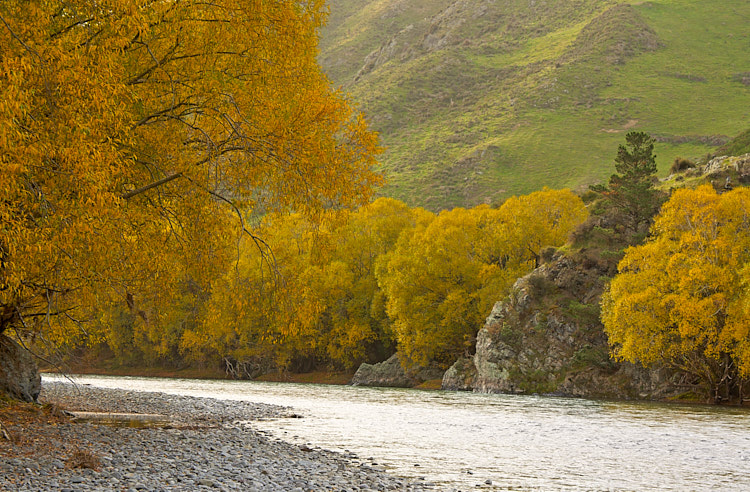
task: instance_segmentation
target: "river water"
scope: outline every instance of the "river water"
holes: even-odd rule
[[[282,383],[90,376],[74,377],[79,384],[267,403],[293,407],[302,417],[252,423],[254,427],[286,441],[356,454],[362,461],[384,467],[392,474],[434,482],[439,490],[672,490],[750,490],[750,409],[603,401],[548,397],[482,394]]]

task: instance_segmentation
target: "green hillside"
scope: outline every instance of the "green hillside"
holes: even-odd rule
[[[613,171],[613,152],[628,130],[647,131],[659,141],[656,151],[661,172],[665,174],[676,156],[697,159],[711,152],[750,125],[750,4],[745,0],[655,0],[647,3],[610,0],[579,0],[563,2],[544,0],[471,1],[467,0],[339,0],[331,2],[329,24],[322,34],[320,61],[336,85],[343,87],[362,108],[388,148],[382,160],[390,178],[384,194],[433,209],[498,202],[511,195],[531,192],[544,186],[578,188],[608,178]]]

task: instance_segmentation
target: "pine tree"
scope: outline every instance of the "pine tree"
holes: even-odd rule
[[[591,186],[592,190],[603,194],[605,210],[600,214],[604,216],[610,221],[625,227],[629,234],[645,232],[664,200],[663,194],[654,188],[657,168],[653,152],[654,146],[654,139],[644,132],[631,132],[626,135],[626,145],[620,145],[615,160],[615,168],[618,174],[613,174],[610,178],[608,185],[601,185]]]

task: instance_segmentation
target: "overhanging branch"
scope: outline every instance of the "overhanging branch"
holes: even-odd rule
[[[182,173],[180,172],[165,177],[155,182],[149,184],[137,189],[128,192],[123,194],[122,198],[127,200],[153,188],[160,186],[169,182],[175,179],[182,177]]]

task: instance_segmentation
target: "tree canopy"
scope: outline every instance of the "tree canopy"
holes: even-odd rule
[[[537,266],[541,247],[563,245],[574,227],[585,220],[587,212],[580,198],[568,190],[545,190],[524,196],[511,198],[498,209],[481,206],[470,209],[459,208],[442,212],[432,221],[414,229],[410,234],[402,236],[392,252],[385,256],[379,267],[378,280],[387,297],[387,311],[392,320],[400,350],[412,361],[423,364],[434,361],[445,368],[474,346],[474,337],[495,302],[504,296],[515,280]]]
[[[242,241],[240,262],[214,283],[205,311],[196,327],[184,334],[181,344],[188,357],[201,358],[209,348],[208,358],[227,357],[250,367],[301,370],[323,366],[351,369],[366,361],[376,362],[386,358],[395,350],[391,322],[385,311],[385,300],[376,278],[376,266],[384,254],[392,249],[400,235],[433,215],[421,209],[411,209],[392,199],[381,198],[353,212],[327,212],[319,224],[314,224],[299,214],[267,216],[258,230],[276,256],[277,273],[264,268],[263,253],[248,240]]]
[[[535,268],[539,245],[562,245],[570,231],[587,216],[582,201],[569,191],[546,190],[514,199],[496,210],[487,206],[446,211],[438,215],[385,197],[355,210],[327,210],[315,221],[302,214],[267,214],[252,230],[274,254],[275,262],[269,263],[249,235],[238,239],[234,259],[205,286],[193,280],[195,275],[186,267],[176,283],[157,294],[170,299],[158,313],[148,313],[149,322],[119,306],[100,315],[107,347],[121,364],[172,364],[223,367],[234,377],[251,377],[276,370],[299,372],[324,368],[350,371],[363,362],[380,362],[397,350],[412,362],[430,365],[450,365],[458,355],[473,349],[473,338],[494,302],[505,294],[516,278]]]
[[[376,135],[330,84],[316,63],[317,33],[323,21],[323,2],[233,0],[156,2],[148,0],[109,0],[89,2],[7,0],[0,3],[0,306],[0,333],[12,327],[22,331],[38,331],[64,341],[97,315],[93,307],[116,301],[145,319],[159,314],[148,310],[147,301],[171,292],[169,286],[200,279],[225,269],[238,228],[248,231],[252,214],[294,210],[311,216],[324,208],[363,205],[382,179],[374,169],[378,148]]]
[[[602,319],[616,358],[645,364],[664,363],[680,369],[700,379],[712,392],[711,397],[728,397],[737,387],[740,378],[750,375],[750,230],[750,189],[741,188],[720,195],[708,184],[694,190],[686,189],[675,191],[672,197],[663,207],[652,228],[652,237],[643,245],[629,248],[619,266],[620,273],[613,279],[602,303]]]

